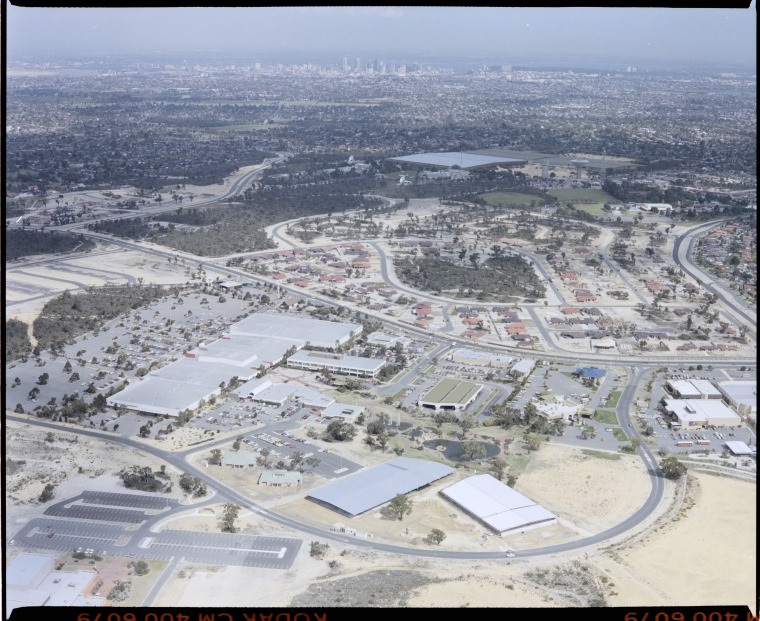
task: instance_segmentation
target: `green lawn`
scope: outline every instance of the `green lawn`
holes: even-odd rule
[[[621,442],[625,442],[629,440],[628,436],[625,433],[620,427],[613,427],[613,434],[616,439]]]
[[[595,411],[593,419],[598,421],[604,424],[615,425],[619,424],[616,414],[614,410],[607,410],[601,409]]]
[[[604,211],[603,206],[606,203],[617,203],[621,202],[602,190],[593,188],[567,188],[565,189],[551,189],[547,192],[561,202],[573,204],[577,210],[584,211],[592,215],[599,216],[610,216],[615,215],[610,212]]]
[[[528,194],[513,192],[493,192],[479,195],[490,205],[496,206],[515,207],[522,206],[529,207],[533,202],[537,208],[547,203],[546,200],[539,196]]]
[[[561,202],[569,202],[575,204],[594,204],[615,203],[620,203],[620,201],[609,194],[600,189],[592,188],[563,188],[559,189],[550,189],[546,192]]]
[[[582,453],[588,456],[611,460],[618,460],[621,458],[620,454],[614,453],[610,453],[588,449],[582,449]]]
[[[606,405],[608,409],[609,408],[615,408],[617,405],[621,396],[622,392],[621,390],[615,390],[610,393],[610,395]]]

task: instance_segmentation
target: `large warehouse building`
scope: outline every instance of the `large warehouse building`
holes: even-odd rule
[[[456,505],[495,532],[502,536],[557,523],[557,517],[553,514],[533,501],[488,474],[469,477],[444,489],[440,493]]]
[[[718,388],[728,404],[733,408],[741,415],[746,417],[751,421],[756,421],[757,413],[757,381],[725,381],[718,384]]]
[[[720,427],[738,427],[741,423],[741,417],[734,412],[720,400],[706,399],[691,399],[685,400],[663,399],[666,412],[675,418],[670,426],[688,429],[701,428],[709,426]]]
[[[398,457],[378,466],[358,472],[307,494],[307,498],[350,517],[361,515],[390,501],[398,494],[405,494],[424,487],[454,472],[453,468],[428,460]]]
[[[234,377],[246,382],[254,378],[262,366],[267,368],[281,361],[289,351],[298,350],[309,344],[328,349],[344,344],[362,331],[362,325],[269,314],[254,314],[230,327],[229,334],[209,344],[204,343],[181,359],[145,376],[107,399],[108,406],[121,406],[147,414],[177,416],[185,410],[194,411],[204,401],[221,394],[220,384],[226,384]],[[248,386],[247,397],[264,389],[259,385]]]

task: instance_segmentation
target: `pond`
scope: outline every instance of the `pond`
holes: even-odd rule
[[[451,461],[461,461],[462,451],[462,442],[453,440],[436,439],[422,443],[427,449],[437,450],[437,447],[443,447],[444,451],[440,451],[445,458]],[[477,441],[486,449],[486,455],[481,459],[487,459],[495,457],[499,455],[500,451],[499,447],[495,444],[487,442]]]

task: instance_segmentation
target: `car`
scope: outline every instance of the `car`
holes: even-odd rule
[[[507,558],[511,558],[515,557],[515,556],[514,552],[511,551],[507,551],[505,555]]]

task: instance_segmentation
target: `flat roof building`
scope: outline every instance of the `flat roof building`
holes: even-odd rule
[[[718,384],[718,388],[728,404],[737,411],[740,415],[756,419],[757,413],[757,381],[725,381]]]
[[[669,380],[665,383],[669,389],[676,398],[683,399],[720,399],[722,396],[721,392],[710,382],[706,380],[692,379],[687,380]]]
[[[519,375],[526,376],[530,374],[536,365],[536,361],[533,359],[526,358],[515,363],[510,370],[509,373],[513,375]]]
[[[685,428],[699,428],[707,426],[722,427],[738,427],[741,423],[741,418],[721,401],[708,399],[691,399],[687,400],[665,399],[664,403],[666,411],[677,420],[672,424]]]
[[[331,372],[346,375],[360,377],[376,377],[386,363],[386,359],[376,359],[314,351],[301,350],[288,358],[287,363],[290,367],[316,371],[326,369]]]
[[[366,409],[362,406],[346,404],[338,402],[334,402],[321,412],[323,419],[337,418],[342,419],[346,422],[352,422]]]
[[[408,348],[412,344],[412,339],[406,337],[391,335],[378,331],[377,331],[370,334],[366,337],[367,343],[375,345],[381,345],[391,349],[400,343],[403,348]]]
[[[500,368],[507,368],[514,359],[508,356],[464,348],[460,348],[451,353],[451,361],[462,364]]]
[[[334,349],[345,343],[362,332],[362,325],[353,323],[334,322],[286,315],[258,313],[250,316],[231,326],[230,333],[234,335],[245,335],[263,337],[272,337],[290,341],[299,348],[303,344],[330,349]]]
[[[254,401],[282,406],[290,399],[299,401],[302,406],[322,409],[326,408],[335,403],[335,399],[309,387],[297,384],[289,383],[270,384],[271,384],[251,397]]]

